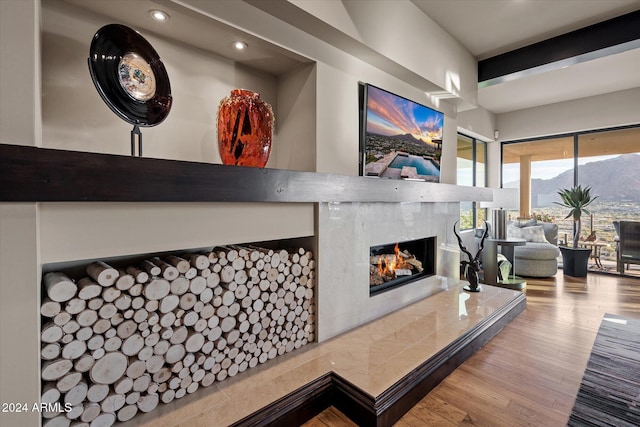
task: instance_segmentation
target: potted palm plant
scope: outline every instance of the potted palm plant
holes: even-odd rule
[[[562,201],[554,203],[571,210],[565,218],[573,217],[575,232],[572,247],[564,246],[559,246],[563,257],[563,270],[564,274],[575,277],[585,277],[587,274],[587,269],[588,261],[591,249],[587,248],[579,248],[578,244],[581,231],[581,218],[583,213],[590,214],[587,208],[598,196],[591,196],[591,188],[587,186],[583,188],[580,184],[568,189],[561,189],[558,193]]]

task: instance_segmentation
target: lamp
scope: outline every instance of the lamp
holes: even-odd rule
[[[493,188],[493,201],[489,202],[480,202],[480,208],[492,208],[492,223],[494,231],[492,236],[496,239],[506,239],[506,210],[511,209],[517,209],[519,206],[519,189],[515,188]]]

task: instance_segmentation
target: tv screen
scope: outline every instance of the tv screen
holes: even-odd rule
[[[411,179],[435,182],[440,182],[440,162],[442,150],[442,141],[444,114],[425,106],[369,84],[363,84],[361,94],[362,104],[361,159],[361,174],[367,176],[375,176],[394,179]]]

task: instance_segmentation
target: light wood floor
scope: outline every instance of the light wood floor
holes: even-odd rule
[[[444,380],[399,421],[396,426],[436,426],[440,427],[463,426],[511,427],[520,426],[550,427],[566,425],[569,418],[599,325],[604,314],[608,313],[640,319],[640,279],[627,278],[590,273],[586,280],[564,277],[561,270],[554,279],[528,279],[527,294],[527,309],[495,337]],[[329,408],[303,426],[307,427],[350,426],[356,425],[334,408]]]

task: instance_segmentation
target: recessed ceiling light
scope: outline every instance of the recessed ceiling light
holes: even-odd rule
[[[237,41],[233,43],[233,47],[237,50],[241,51],[246,49],[248,46],[245,42],[239,41]]]
[[[170,17],[166,12],[159,10],[153,10],[149,11],[149,13],[154,20],[160,22],[164,22],[168,21]]]

